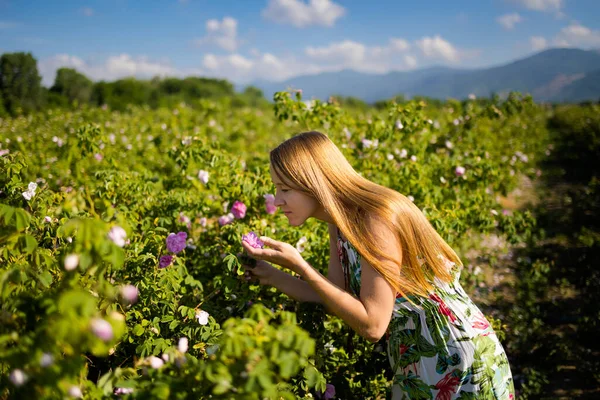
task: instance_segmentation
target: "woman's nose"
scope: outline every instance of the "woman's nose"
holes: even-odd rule
[[[282,198],[279,194],[276,194],[275,196],[274,205],[278,207],[279,207],[285,204],[285,203]]]

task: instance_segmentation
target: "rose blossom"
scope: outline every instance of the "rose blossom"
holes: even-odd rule
[[[197,310],[196,313],[196,318],[198,319],[198,323],[201,325],[207,325],[209,321],[209,313],[208,313],[205,311],[201,310]]]
[[[275,200],[275,196],[272,194],[264,194],[266,211],[269,214],[273,214],[277,211],[277,206],[274,204]]]
[[[171,255],[164,255],[160,257],[159,262],[159,268],[165,268],[172,264],[173,258],[173,256]]]
[[[182,251],[186,246],[187,233],[181,231],[176,234],[172,233],[167,237],[166,241],[167,249],[171,252],[176,254]]]
[[[120,290],[121,296],[127,303],[132,304],[136,302],[138,298],[138,291],[137,287],[130,284],[126,284],[128,285],[122,286]]]
[[[219,216],[218,222],[220,226],[224,226],[229,224],[233,222],[235,218],[233,214],[231,213],[226,214],[228,215],[224,215],[220,217]]]
[[[117,246],[122,247],[126,244],[126,240],[125,240],[127,235],[125,231],[122,227],[118,226],[113,226],[108,233],[108,238],[116,244]]]
[[[65,270],[70,271],[74,270],[78,266],[79,262],[79,255],[75,254],[71,254],[67,256],[66,256],[64,260],[64,266]]]
[[[100,318],[96,318],[91,321],[91,328],[94,335],[105,342],[110,341],[113,337],[113,330],[111,324],[105,320]]]
[[[235,201],[231,209],[231,213],[233,214],[236,219],[241,219],[245,217],[247,209],[246,205],[242,202],[239,201]]]
[[[252,231],[247,234],[242,236],[242,241],[244,241],[254,248],[263,248],[264,244],[256,234],[256,233]]]
[[[201,182],[206,185],[209,179],[209,174],[208,172],[204,170],[200,170],[198,174],[198,177]]]

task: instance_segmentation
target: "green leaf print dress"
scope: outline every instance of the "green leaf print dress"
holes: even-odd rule
[[[439,400],[462,399],[514,399],[514,386],[509,364],[504,350],[491,326],[482,313],[467,295],[459,282],[460,270],[449,260],[447,264],[452,271],[454,279],[450,284],[435,280],[435,289],[428,297],[412,296],[413,304],[403,297],[397,297],[386,336],[388,357],[395,376],[392,394],[392,400],[409,399],[434,399]],[[361,276],[360,255],[349,241],[344,240],[338,229],[337,248],[346,281],[347,288],[356,296],[360,295]]]

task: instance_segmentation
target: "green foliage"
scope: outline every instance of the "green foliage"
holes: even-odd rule
[[[535,224],[530,214],[513,210],[504,214],[497,198],[515,189],[519,175],[535,176],[534,164],[546,141],[546,110],[516,93],[503,102],[451,101],[432,108],[424,101],[389,102],[384,109],[348,109],[335,102],[303,101],[301,94],[277,93],[272,116],[260,108],[234,107],[225,82],[154,80],[150,84],[129,80],[94,84],[93,101],[110,107],[60,111],[50,110],[0,122],[0,134],[9,153],[0,157],[0,181],[3,206],[0,210],[0,288],[2,296],[0,334],[1,397],[63,398],[74,385],[90,398],[108,397],[115,388],[133,388],[132,398],[303,398],[324,390],[326,383],[334,383],[339,398],[385,398],[390,389],[385,347],[359,338],[337,317],[327,316],[319,306],[299,305],[272,289],[246,283],[239,279],[237,258],[242,234],[252,230],[292,244],[307,238],[303,258],[324,273],[329,256],[327,228],[310,219],[302,228],[290,229],[283,215],[266,213],[264,195],[274,191],[268,172],[268,150],[292,134],[313,128],[327,132],[357,170],[368,178],[411,196],[442,236],[455,246],[471,231],[496,234],[513,243],[527,241]],[[187,102],[153,110],[137,105],[152,101],[156,88]],[[166,247],[166,237],[179,231],[187,233],[187,246],[175,255]],[[247,215],[228,224],[219,223],[235,201],[245,202]],[[7,378],[17,368],[29,377],[28,384],[17,387]],[[100,318],[112,326],[112,339],[102,339],[95,328]],[[123,289],[133,284],[139,293],[136,301],[126,301]],[[530,281],[543,284],[545,272],[542,264]],[[159,258],[173,255],[172,264],[161,269]],[[185,99],[189,95],[207,96],[190,106]],[[38,183],[34,194],[26,199],[29,182]],[[127,233],[122,242],[114,237],[120,226]],[[210,173],[206,184],[198,178],[200,169]],[[50,367],[40,362],[45,353],[53,357]],[[259,92],[249,89],[245,95],[257,100]],[[189,340],[189,349],[179,346],[181,337]]]
[[[0,108],[0,115],[4,111],[11,115],[18,115],[24,113],[28,113],[40,109],[43,103],[42,95],[41,78],[37,69],[37,62],[31,53],[24,53],[5,53],[0,56],[0,98],[3,104]]]
[[[50,92],[66,98],[69,104],[85,104],[89,102],[92,90],[93,82],[84,75],[71,68],[59,68],[56,73],[54,85],[50,88]]]

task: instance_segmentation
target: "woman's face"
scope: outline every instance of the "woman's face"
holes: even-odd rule
[[[285,182],[281,181],[271,165],[270,170],[271,178],[276,188],[275,201],[275,205],[281,209],[288,219],[291,226],[301,226],[309,217],[315,217],[320,218],[324,212],[323,208],[315,198],[300,190],[298,187],[292,186],[290,182]]]

